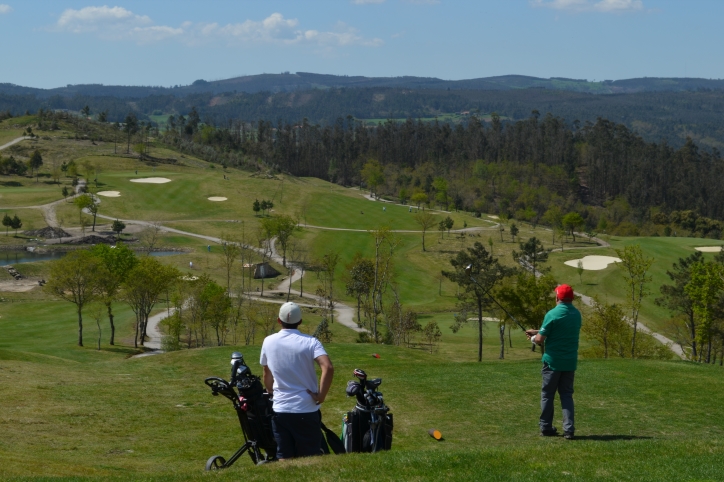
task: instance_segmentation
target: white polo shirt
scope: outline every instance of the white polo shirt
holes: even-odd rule
[[[298,329],[282,329],[281,331],[265,338],[261,349],[260,364],[268,367],[274,378],[273,391],[273,408],[276,413],[308,413],[317,411],[318,407],[312,398],[307,392],[307,388],[316,394],[318,390],[317,377],[314,364],[317,357],[327,354],[319,340],[313,336],[302,334]]]

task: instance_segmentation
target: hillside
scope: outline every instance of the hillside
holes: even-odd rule
[[[39,98],[47,98],[57,95],[68,97],[77,96],[106,96],[124,98],[137,98],[155,95],[173,95],[179,97],[197,93],[258,92],[283,92],[318,89],[339,88],[362,88],[379,87],[413,89],[450,90],[506,90],[538,88],[599,94],[648,92],[674,92],[704,89],[724,89],[724,80],[695,78],[638,78],[617,80],[593,81],[555,77],[549,79],[520,75],[509,75],[458,80],[445,80],[438,78],[409,76],[389,77],[374,77],[320,74],[303,72],[287,73],[277,74],[261,74],[209,81],[200,79],[190,85],[169,87],[153,86],[125,86],[94,84],[80,84],[48,89],[31,88],[0,82],[0,93],[15,95],[33,95]]]

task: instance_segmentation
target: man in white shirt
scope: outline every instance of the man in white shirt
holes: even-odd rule
[[[319,339],[301,333],[297,328],[302,321],[301,309],[296,303],[287,302],[280,308],[278,322],[281,326],[281,331],[265,338],[261,350],[260,363],[263,367],[263,378],[266,389],[272,395],[274,414],[272,421],[273,432],[278,446],[277,456],[280,460],[321,454],[321,414],[318,407],[325,399],[332,383],[334,368]],[[321,375],[318,389],[314,361],[321,367]]]

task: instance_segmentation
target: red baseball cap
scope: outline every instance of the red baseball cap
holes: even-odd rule
[[[567,301],[573,301],[574,297],[574,293],[572,287],[566,284],[562,284],[555,288],[556,296],[558,300],[566,302]]]

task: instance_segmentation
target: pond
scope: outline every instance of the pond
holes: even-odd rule
[[[68,252],[52,252],[40,253],[25,251],[0,251],[0,266],[19,264],[24,263],[45,261],[58,259],[64,256]],[[151,253],[151,256],[158,257],[175,255],[183,253],[176,251],[157,251]]]

